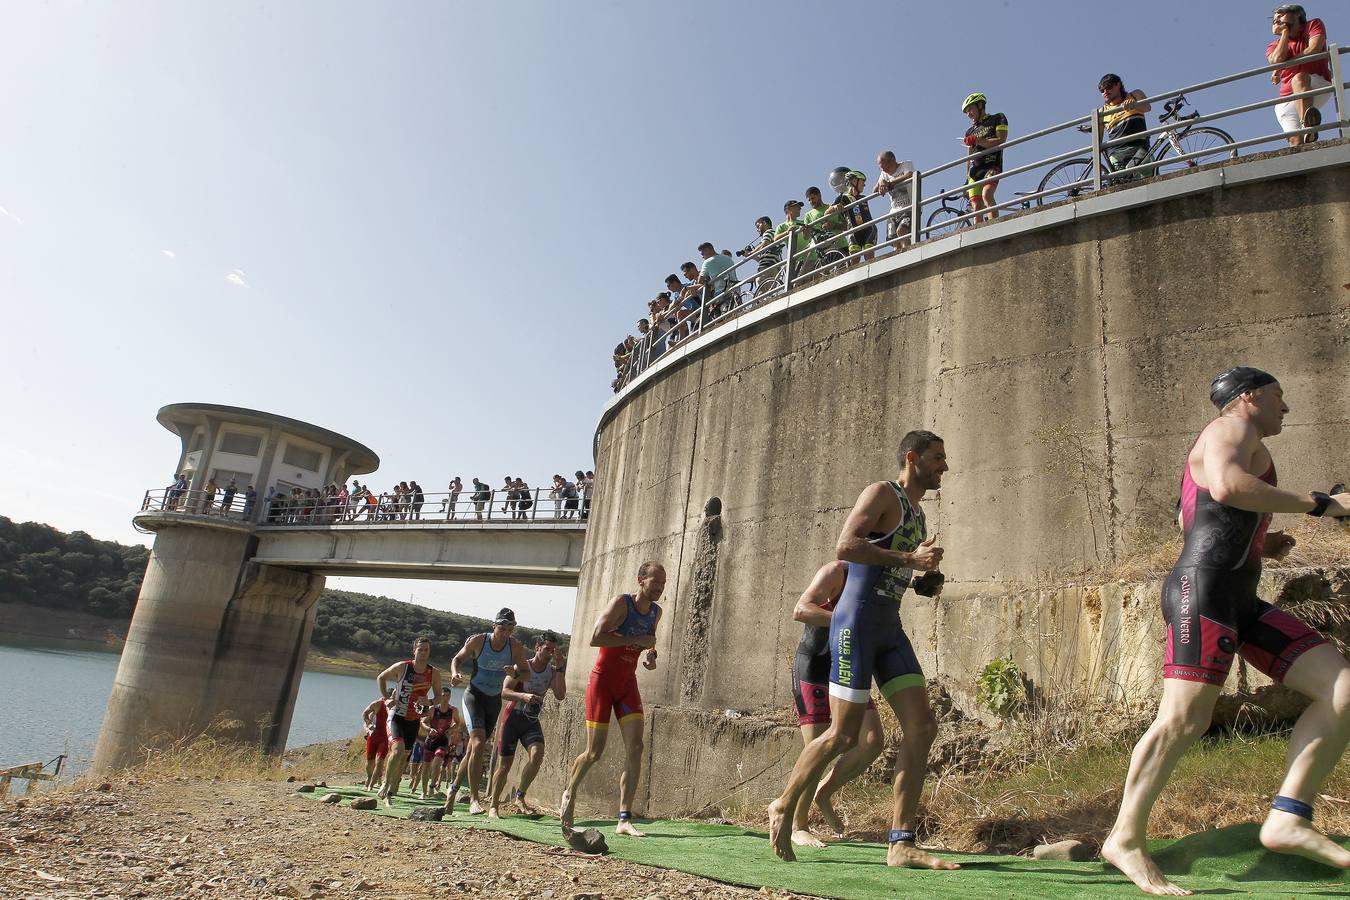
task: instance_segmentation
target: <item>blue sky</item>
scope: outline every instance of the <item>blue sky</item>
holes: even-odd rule
[[[982,89],[1018,134],[1084,114],[1099,102],[1094,85],[1107,68],[1151,92],[1264,64],[1270,3],[1135,3],[1123,8],[1066,3],[345,3],[318,1],[241,4],[190,2],[8,4],[0,45],[0,285],[0,376],[9,428],[0,446],[1,514],[132,542],[130,516],[143,489],[170,481],[177,442],[153,421],[156,408],[175,401],[216,402],[273,411],[349,434],[381,454],[377,487],[412,477],[439,491],[452,474],[498,482],[510,472],[539,486],[554,472],[591,468],[591,437],[612,376],[609,354],[669,273],[703,240],[738,249],[753,237],[752,223],[843,164],[873,173],[876,151],[890,147],[923,169],[958,156],[964,95]],[[572,590],[334,579],[331,584],[484,615],[509,601],[527,623],[571,628]],[[1254,80],[1207,103],[1252,101],[1271,90]]]

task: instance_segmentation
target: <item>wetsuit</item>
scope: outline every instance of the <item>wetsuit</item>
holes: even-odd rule
[[[505,667],[512,662],[512,639],[508,638],[503,648],[499,650],[492,646],[491,632],[484,634],[483,641],[475,661],[475,670],[464,698],[464,711],[468,731],[482,730],[485,736],[491,735],[497,723],[501,709],[501,694]]]
[[[1002,172],[1003,151],[1000,147],[993,149],[974,146],[969,149],[973,158],[968,162],[968,185]],[[982,140],[998,137],[1006,138],[1009,129],[1007,117],[1001,113],[988,113],[966,130],[966,136]],[[985,188],[981,186],[968,188],[968,194],[972,199],[978,197]]]
[[[883,698],[888,698],[904,688],[925,686],[924,674],[899,620],[899,603],[912,578],[912,569],[850,563],[846,583],[833,614],[829,634],[832,653],[829,694],[852,703],[866,703],[870,698],[870,686],[874,679]],[[901,509],[901,521],[891,533],[868,535],[873,546],[900,552],[913,552],[926,539],[926,523],[922,510],[913,506],[899,482],[887,482],[895,493]]]
[[[542,711],[542,703],[523,703],[513,700],[507,704],[498,738],[498,754],[503,757],[513,756],[519,744],[527,749],[536,744],[543,744],[545,740],[539,718]],[[523,693],[536,694],[542,697],[552,684],[555,672],[552,663],[546,663],[543,671],[534,671],[532,660],[528,665],[529,673],[519,690]]]
[[[803,633],[795,654],[792,669],[792,689],[799,725],[818,724],[829,724],[831,720],[827,685],[830,677],[831,659],[831,649],[828,626],[804,625]],[[838,599],[832,599],[819,607],[824,610],[834,610]],[[869,708],[876,708],[869,696],[868,702]]]
[[[586,690],[585,709],[588,728],[608,728],[611,714],[617,715],[619,723],[644,716],[636,675],[636,668],[643,650],[633,645],[601,647]],[[627,613],[618,627],[611,633],[627,637],[635,637],[654,634],[660,607],[654,601],[646,614],[640,613],[633,595],[623,594]]]
[[[426,750],[429,755],[441,757],[449,756],[449,733],[456,720],[457,711],[452,705],[443,711],[437,705],[428,712],[430,733],[426,741]]]
[[[405,749],[411,749],[418,736],[420,725],[420,717],[416,708],[427,696],[430,689],[435,668],[428,664],[424,672],[416,673],[413,660],[405,660],[403,672],[396,687],[395,704],[388,714],[388,733],[390,742],[402,742]]]
[[[1180,558],[1164,583],[1162,604],[1167,633],[1164,677],[1223,685],[1236,654],[1279,683],[1297,658],[1326,639],[1293,616],[1258,598],[1257,593],[1265,537],[1272,515],[1238,509],[1218,502],[1192,479],[1188,461],[1183,472],[1181,503],[1184,543]],[[1274,463],[1260,478],[1273,486],[1277,483]]]
[[[385,757],[388,753],[389,745],[387,722],[387,709],[382,709],[373,717],[374,723],[373,729],[366,739],[366,760],[372,760]]]

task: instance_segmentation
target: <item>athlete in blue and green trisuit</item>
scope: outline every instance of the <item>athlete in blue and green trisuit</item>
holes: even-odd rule
[[[769,805],[770,837],[779,858],[792,861],[791,823],[806,790],[813,789],[830,762],[857,745],[873,682],[895,713],[903,734],[898,753],[894,806],[887,865],[939,869],[960,868],[917,847],[914,828],[930,748],[938,726],[928,702],[924,676],[899,620],[899,603],[916,570],[935,573],[942,561],[942,551],[928,535],[920,502],[926,491],[938,488],[947,466],[944,442],[930,431],[912,431],[903,437],[896,457],[903,471],[896,482],[876,482],[863,491],[845,523],[836,550],[838,558],[850,564],[847,581],[831,620],[830,728],[806,746],[795,765],[783,794]]]

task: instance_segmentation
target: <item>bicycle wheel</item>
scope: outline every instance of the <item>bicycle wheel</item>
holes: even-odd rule
[[[1238,154],[1235,149],[1228,149],[1227,145],[1233,144],[1234,140],[1229,134],[1217,128],[1209,127],[1196,127],[1178,136],[1182,155],[1194,153],[1203,153],[1203,155],[1182,162],[1169,162],[1167,157],[1174,157],[1178,155],[1176,147],[1169,140],[1164,140],[1162,153],[1154,168],[1157,174],[1165,174],[1193,169],[1201,165],[1218,161],[1225,158],[1236,158]]]
[[[931,213],[926,221],[927,229],[927,239],[932,239],[953,233],[960,228],[967,227],[969,220],[957,220],[963,215],[962,211],[951,206],[943,205]]]
[[[1092,164],[1090,159],[1083,158],[1064,161],[1053,167],[1041,181],[1036,192],[1052,191],[1035,199],[1038,206],[1076,197],[1092,190]],[[1088,184],[1069,187],[1086,179]]]

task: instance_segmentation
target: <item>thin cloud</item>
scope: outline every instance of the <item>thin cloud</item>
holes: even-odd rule
[[[234,269],[225,276],[225,280],[232,285],[242,288],[248,288],[249,286],[245,279],[244,274],[241,269]]]
[[[162,249],[160,252],[166,257],[172,260],[176,258],[176,253],[170,249]]]
[[[4,207],[0,205],[0,218],[11,220],[16,224],[21,225],[23,224],[23,220],[17,215],[9,211]]]

